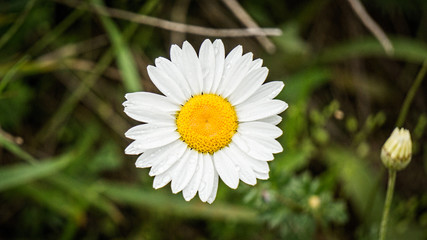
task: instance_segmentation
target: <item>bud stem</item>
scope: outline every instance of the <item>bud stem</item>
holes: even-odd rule
[[[396,177],[396,170],[389,168],[389,172],[388,185],[383,214],[380,231],[379,240],[384,240],[386,236],[386,234],[388,219],[389,211],[390,209],[393,196],[395,183]]]
[[[396,123],[396,127],[402,127],[403,124],[406,118],[409,108],[414,97],[418,89],[422,82],[427,71],[427,59],[426,59],[423,64],[422,68],[421,69],[418,73],[415,80],[412,85],[407,95],[406,96],[402,107],[397,121]]]

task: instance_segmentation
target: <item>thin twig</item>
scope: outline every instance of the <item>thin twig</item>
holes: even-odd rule
[[[39,57],[38,60],[43,61],[55,61],[59,58],[64,58],[71,57],[79,55],[83,53],[86,53],[105,46],[108,45],[108,38],[104,35],[100,35],[90,39],[84,40],[80,42],[67,44],[59,48],[45,54]]]
[[[79,2],[74,2],[66,0],[58,0],[58,2],[67,5],[71,7],[94,12],[102,15],[126,20],[142,24],[160,28],[171,31],[213,37],[237,37],[260,36],[278,36],[282,34],[281,30],[277,28],[258,28],[236,29],[216,29],[184,24],[153,17],[113,8],[103,7],[95,5],[85,6]]]
[[[91,72],[96,66],[96,62],[90,61],[85,59],[73,58],[68,58],[70,59],[65,59],[64,58],[63,63],[58,64],[59,66],[64,68],[64,70],[69,69],[82,72]],[[111,66],[106,68],[103,74],[104,76],[113,80],[120,81],[122,80],[118,69]]]
[[[19,145],[23,144],[24,141],[23,141],[22,137],[18,136],[14,136],[11,134],[5,131],[0,127],[0,136],[1,134],[3,138],[15,144]]]
[[[377,39],[380,43],[388,55],[392,55],[394,51],[394,49],[391,42],[387,36],[377,23],[373,20],[367,12],[366,10],[359,0],[348,0],[349,3],[352,8],[356,14],[360,19],[365,26]]]
[[[222,0],[224,3],[236,17],[241,23],[247,27],[252,28],[259,28],[258,24],[251,17],[239,3],[238,1],[234,0]],[[257,40],[264,48],[268,53],[274,53],[276,49],[276,47],[270,39],[269,39],[265,36],[257,36],[256,38]]]
[[[38,162],[38,160],[28,153],[21,148],[19,145],[23,143],[23,139],[20,137],[15,137],[8,133],[4,131],[0,128],[0,147],[6,149],[18,157],[26,161],[31,164],[34,164]]]

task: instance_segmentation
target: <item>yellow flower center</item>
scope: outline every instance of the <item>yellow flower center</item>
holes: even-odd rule
[[[203,94],[192,97],[183,105],[176,118],[177,130],[180,134],[183,141],[191,148],[203,153],[208,153],[212,154],[228,145],[231,141],[232,137],[236,131],[238,126],[237,117],[234,107],[225,99],[220,96],[213,94]]]

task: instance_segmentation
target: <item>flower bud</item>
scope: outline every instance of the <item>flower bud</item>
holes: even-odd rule
[[[321,202],[320,198],[316,195],[312,195],[308,200],[309,205],[311,209],[316,210],[318,209],[321,203]]]
[[[381,154],[381,158],[384,165],[388,168],[395,170],[400,170],[405,168],[409,163],[411,159],[412,153],[412,143],[409,131],[403,128],[399,129],[400,128],[395,128],[391,135],[387,140],[382,148]]]

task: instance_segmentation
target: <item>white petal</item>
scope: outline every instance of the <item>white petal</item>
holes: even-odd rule
[[[214,169],[214,180],[212,190],[210,195],[208,199],[207,200],[208,203],[211,204],[212,204],[216,197],[217,193],[218,186],[219,180],[218,174]]]
[[[154,178],[153,184],[153,188],[157,189],[163,187],[169,183],[174,177],[175,176],[180,173],[182,165],[180,163],[187,161],[186,160],[186,156],[184,155],[176,162],[166,171],[158,175]]]
[[[232,139],[232,143],[236,143],[236,144],[240,149],[241,150],[246,153],[250,156],[256,159],[266,161],[270,161],[274,159],[272,152],[268,151],[267,151],[254,140],[250,138],[245,137],[241,134],[238,132],[236,132],[233,137]]]
[[[135,161],[135,166],[138,168],[146,168],[151,167],[154,161],[154,158],[150,157],[147,157],[152,153],[156,151],[156,149],[150,149],[152,150],[148,150],[142,154],[138,157],[136,163]]]
[[[167,72],[165,72],[163,66],[161,70],[159,67],[149,66],[147,67],[147,72],[150,78],[154,84],[162,93],[168,97],[174,102],[178,104],[183,103],[186,99],[185,94],[184,96],[183,90],[179,90],[186,87],[181,85],[175,79],[168,76]],[[159,59],[155,61],[157,61],[157,65],[164,66],[159,62],[165,62],[169,60],[165,59],[161,60]]]
[[[269,177],[269,173],[264,173],[256,172],[255,170],[255,173],[258,179],[265,180],[267,180]]]
[[[168,170],[174,164],[182,157],[184,153],[187,148],[187,145],[180,140],[178,140],[168,145],[170,146],[169,148],[158,155],[156,160],[152,165],[152,167],[149,173],[150,176],[153,176],[161,174]]]
[[[210,91],[212,87],[215,75],[215,67],[216,69],[215,62],[216,62],[215,57],[214,48],[210,40],[206,39],[202,44],[199,51],[199,56],[202,72],[203,80],[203,87],[202,91],[205,93],[210,93]]]
[[[181,191],[186,187],[193,176],[196,168],[197,166],[198,155],[196,151],[188,149],[186,151],[180,160],[176,163],[177,164],[177,169],[172,177],[172,182],[171,186],[172,190],[173,193],[177,193]]]
[[[180,106],[169,101],[167,97],[160,95],[148,92],[135,92],[133,93],[126,93],[125,98],[129,101],[124,101],[123,105],[128,108],[132,108],[144,110],[151,109],[165,112],[169,113],[173,113],[179,110]]]
[[[195,84],[197,87],[197,92],[193,93],[194,94],[200,94],[203,90],[203,78],[202,71],[199,59],[196,52],[189,42],[185,41],[183,44],[183,46],[182,50],[186,60],[186,65],[185,72],[184,74],[189,82]]]
[[[158,148],[148,150],[143,152],[138,158],[135,164],[137,168],[144,168],[151,167],[152,165],[156,160],[158,155],[160,154],[170,147],[171,146],[167,145],[166,146]]]
[[[153,124],[143,124],[135,126],[129,129],[125,134],[126,137],[134,140],[139,139],[150,138],[154,136],[152,135],[163,134],[167,134],[175,131],[176,130],[176,126],[160,126]]]
[[[168,77],[170,86],[172,91],[173,91],[173,95],[179,95],[179,103],[181,104],[186,100],[190,98],[191,94],[191,90],[189,86],[187,81],[184,76],[174,63],[167,59],[162,57],[155,59],[156,66],[162,71],[163,75],[164,74]]]
[[[188,201],[192,199],[196,194],[199,188],[202,178],[204,172],[204,168],[203,166],[204,162],[203,158],[203,154],[199,153],[198,156],[197,166],[195,172],[195,173],[192,178],[188,184],[183,190],[183,196],[186,201]]]
[[[261,68],[262,64],[263,64],[263,60],[261,59],[255,59],[251,64],[249,70],[250,71],[260,68]]]
[[[280,113],[287,109],[288,105],[286,102],[279,100],[275,99],[264,102],[258,102],[251,104],[246,104],[238,105],[235,107],[239,121],[242,122],[253,121],[264,118],[279,114]]]
[[[138,121],[148,123],[154,123],[157,125],[166,125],[170,126],[174,124],[175,124],[175,117],[170,114],[159,111],[151,110],[142,110],[133,108],[129,108],[125,107],[124,112],[130,117]]]
[[[166,124],[171,122],[175,118],[170,114],[173,114],[180,109],[179,105],[172,103],[165,97],[160,95],[144,92],[139,92],[135,93],[130,93],[125,96],[128,100],[123,103],[124,107],[125,107],[124,112],[128,115],[136,120],[144,122],[157,122],[160,124]]]
[[[154,189],[158,189],[163,187],[169,183],[172,179],[172,176],[170,172],[168,171],[164,173],[156,176],[153,181],[153,187]]]
[[[171,46],[171,60],[178,68],[185,77],[187,81],[193,95],[196,95],[201,93],[203,85],[203,78],[199,59],[193,47],[186,41],[183,44],[182,50],[176,45]]]
[[[182,50],[178,45],[174,44],[172,44],[170,50],[170,58],[173,63],[178,67],[181,67],[180,63],[182,60]]]
[[[276,138],[282,135],[282,130],[274,125],[268,123],[262,122],[255,121],[251,122],[246,122],[240,123],[238,127],[238,131],[242,134],[254,136],[269,137]]]
[[[265,146],[265,148],[270,150],[274,153],[278,153],[283,152],[283,148],[281,144],[276,140],[272,138],[259,138],[257,141],[259,140],[260,143]]]
[[[224,70],[223,75],[220,82],[217,91],[216,89],[216,93],[219,95],[221,95],[225,92],[224,91],[228,85],[228,83],[225,78],[229,73],[232,68],[236,63],[242,56],[242,54],[243,50],[241,45],[239,45],[233,49],[227,56],[224,63]]]
[[[246,75],[244,79],[231,95],[229,96],[229,100],[232,104],[233,105],[237,105],[241,103],[247,99],[252,95],[253,95],[256,90],[259,89],[262,84],[265,80],[268,74],[268,70],[266,67],[262,67],[251,71]]]
[[[225,63],[228,64],[232,64],[236,62],[242,55],[243,51],[243,49],[241,45],[238,45],[231,51],[230,52],[225,59]],[[226,69],[228,68],[226,67],[225,67]]]
[[[251,97],[250,97],[242,104],[249,104],[255,102],[263,101],[267,101],[272,99],[276,97],[282,90],[284,86],[284,83],[279,81],[274,81],[263,84]]]
[[[247,160],[248,158],[244,155],[240,154],[240,152],[236,144],[230,144],[230,147],[224,148],[225,151],[227,151],[226,154],[231,157],[229,158],[235,163],[239,173],[239,178],[244,182],[250,185],[255,185],[257,181],[256,180],[256,176]]]
[[[268,162],[264,161],[256,160],[258,159],[251,158],[251,160],[249,162],[252,167],[252,170],[253,168],[254,172],[265,173],[269,173],[270,169],[269,168]]]
[[[196,93],[198,90],[198,81],[194,82],[192,82],[193,78],[189,79],[188,78],[186,72],[189,64],[186,59],[184,55],[183,50],[176,45],[172,45],[170,51],[170,55],[172,63],[174,63],[184,77],[189,87],[192,94]]]
[[[273,138],[269,137],[263,137],[257,136],[259,137],[252,137],[254,136],[239,133],[239,136],[247,143],[252,147],[257,149],[259,151],[274,153],[278,153],[283,151],[283,149],[281,145],[278,141]]]
[[[138,155],[147,150],[148,149],[141,148],[139,144],[135,141],[132,142],[132,143],[127,146],[125,150],[125,154],[130,155]]]
[[[236,167],[230,157],[231,156],[228,156],[224,150],[220,150],[216,152],[215,152],[213,157],[214,161],[214,166],[223,182],[231,188],[236,189],[238,185],[239,181],[239,175]]]
[[[215,171],[211,155],[207,154],[203,154],[203,172],[201,182],[198,189],[199,193],[199,198],[200,198],[202,202],[206,202],[209,198],[210,197],[215,186],[214,187],[215,175],[216,171]]]
[[[149,134],[141,136],[141,138],[139,138],[126,148],[125,153],[128,154],[135,154],[128,151],[131,149],[141,149],[145,151],[146,150],[164,146],[180,138],[180,134],[175,131],[166,131],[162,132],[157,132],[153,134]],[[132,148],[131,147],[132,144]]]
[[[214,72],[215,72],[213,81],[212,86],[209,92],[212,93],[216,93],[222,78],[224,69],[225,53],[224,46],[221,40],[218,39],[214,41],[213,45],[215,57],[215,65]]]
[[[248,70],[250,65],[252,61],[253,55],[252,53],[247,53],[240,58],[234,63],[232,64],[230,63],[231,66],[229,71],[224,75],[224,90],[222,94],[221,95],[225,98],[226,98],[237,88],[244,78],[248,73]]]
[[[254,158],[241,150],[238,146],[238,145],[232,142],[231,144],[230,142],[230,148],[234,148],[237,155],[245,157],[244,158],[246,163],[252,168],[254,172],[268,173],[269,171],[269,167],[267,162],[265,161],[259,160]]]
[[[272,116],[265,118],[257,120],[257,121],[262,122],[268,123],[273,125],[277,125],[278,124],[282,121],[282,117],[278,116],[279,115],[276,115]]]

